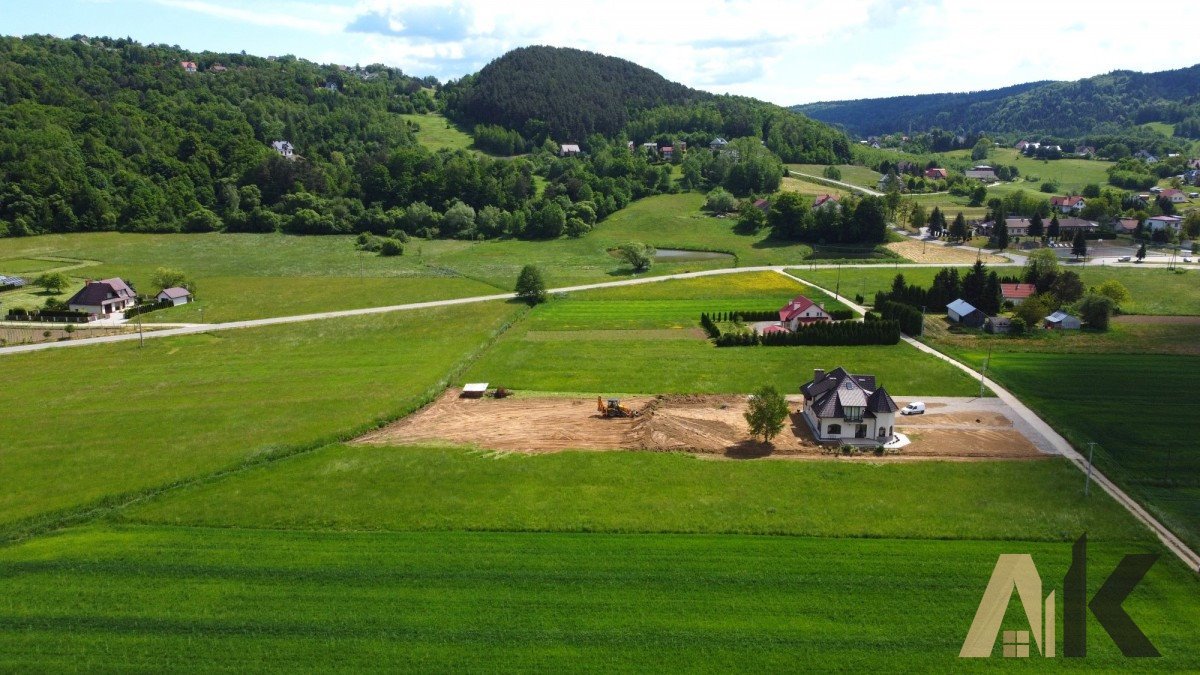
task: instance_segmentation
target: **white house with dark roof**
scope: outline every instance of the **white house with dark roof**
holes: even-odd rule
[[[841,366],[827,373],[822,369],[814,370],[813,379],[800,387],[804,400],[803,417],[818,441],[862,445],[882,445],[893,441],[895,416],[898,406],[882,386],[877,386],[874,375],[852,375]]]
[[[96,315],[105,316],[133,307],[137,304],[136,292],[120,277],[97,281],[88,281],[82,289],[69,299],[67,303],[70,310],[75,311],[81,311]]]
[[[577,155],[581,153],[581,147],[577,144],[560,144],[560,156],[564,157]]]

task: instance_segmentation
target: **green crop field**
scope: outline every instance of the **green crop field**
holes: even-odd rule
[[[568,300],[556,300],[536,308],[522,324],[511,331],[468,370],[467,379],[493,382],[510,388],[543,391],[599,391],[629,393],[747,393],[767,383],[790,393],[811,376],[812,369],[844,366],[856,372],[874,373],[892,393],[919,395],[970,395],[978,387],[953,366],[916,352],[907,345],[859,347],[718,348],[699,335],[690,340],[671,341],[639,339],[635,333],[622,340],[610,334],[598,339],[585,334],[580,339],[546,342],[539,334],[528,340],[527,332],[596,328],[615,329],[695,328],[701,311],[731,311],[741,309],[777,309],[796,294],[809,294],[811,289],[779,275],[761,273],[732,285],[724,276],[650,284],[653,300],[619,300],[634,289],[607,289],[577,293]],[[745,299],[745,285],[763,284],[761,299]],[[728,299],[721,299],[724,287],[730,287]]]
[[[1200,435],[1200,404],[1190,394],[1200,377],[1200,356],[1137,354],[1084,354],[1011,353],[993,350],[988,373],[1035,409],[1078,448],[1087,450],[1087,442],[1097,442],[1095,463],[1110,477],[1140,497],[1160,519],[1194,547],[1200,546]],[[958,354],[972,364],[981,365],[984,353],[963,351]],[[1169,417],[1156,415],[1154,411],[1170,409]]]
[[[704,670],[963,670],[957,654],[997,554],[1014,550],[1033,554],[1044,578],[1053,585],[1069,565],[1069,545],[1025,542],[841,540],[776,537],[537,533],[319,533],[254,530],[122,527],[77,529],[0,551],[5,617],[0,623],[0,669],[74,669],[177,671],[182,669],[459,671],[464,670]],[[1158,669],[1193,670],[1200,666],[1195,650],[1196,580],[1177,566],[1159,562],[1124,605],[1165,654],[1153,664]],[[1086,661],[1056,659],[1058,668],[1127,669],[1130,665],[1090,619],[1091,646]],[[1145,550],[1144,544],[1096,542],[1088,550],[1097,569],[1108,569],[1122,554]],[[1016,610],[1010,611],[1003,628],[1024,628]],[[1089,593],[1101,583],[1092,575]]]
[[[863,166],[845,164],[837,166],[842,175],[839,181],[873,190],[877,189],[878,182],[882,175],[877,171]],[[824,176],[826,165],[792,164],[787,167],[797,172],[820,177]]]
[[[435,151],[445,149],[451,150],[470,149],[474,142],[473,137],[455,126],[441,114],[433,113],[427,114],[402,114],[401,116],[405,121],[417,124],[418,130],[415,134],[418,142],[429,149]]]
[[[4,488],[0,495],[0,535],[13,524],[147,490],[319,442],[327,442],[406,412],[437,392],[445,375],[519,309],[508,303],[480,303],[465,312],[457,308],[412,312],[151,340],[140,350],[136,342],[0,356],[6,383],[0,390]]]

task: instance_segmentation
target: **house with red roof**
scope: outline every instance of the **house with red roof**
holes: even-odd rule
[[[1023,283],[1002,283],[1001,288],[1003,301],[1010,302],[1014,305],[1018,305],[1036,292],[1036,288],[1033,284]]]
[[[181,61],[180,65],[183,70],[188,73],[196,73],[198,69],[196,63],[191,61]]]
[[[1050,199],[1051,208],[1058,209],[1060,213],[1066,214],[1078,212],[1086,206],[1085,199],[1081,196],[1067,196],[1063,197],[1055,196]]]
[[[792,331],[797,330],[800,326],[832,321],[831,315],[819,305],[801,294],[793,299],[789,303],[779,310],[780,326]]]
[[[1172,188],[1163,191],[1159,196],[1161,198],[1167,198],[1173,203],[1177,204],[1180,203],[1184,203],[1188,201],[1187,195],[1180,190]]]
[[[929,168],[925,170],[924,175],[926,178],[933,179],[944,180],[948,178],[948,173],[947,169],[934,167],[935,168]]]
[[[840,209],[839,197],[831,194],[823,194],[814,199],[813,210],[825,208],[831,208]]]

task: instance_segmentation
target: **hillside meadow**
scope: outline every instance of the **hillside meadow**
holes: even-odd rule
[[[495,302],[455,308],[409,312],[148,340],[143,348],[131,342],[0,356],[6,384],[0,391],[0,436],[3,440],[5,490],[0,495],[0,539],[10,530],[54,518],[62,514],[237,466],[338,440],[412,410],[440,391],[448,374],[521,311],[517,305]]]

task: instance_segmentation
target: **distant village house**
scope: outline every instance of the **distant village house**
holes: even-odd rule
[[[283,157],[290,159],[294,159],[294,146],[289,141],[283,140],[272,141],[271,145],[274,150]]]
[[[577,155],[581,153],[580,145],[576,144],[560,144],[560,156],[564,157]]]
[[[196,73],[198,69],[196,63],[191,61],[181,61],[180,65],[183,70],[188,73]]]
[[[173,306],[177,306],[189,303],[192,298],[192,294],[188,289],[180,287],[164,288],[156,297],[157,302],[170,302]]]

